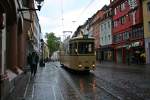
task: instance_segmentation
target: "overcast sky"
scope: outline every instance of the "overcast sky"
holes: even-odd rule
[[[79,25],[81,25],[89,18],[106,4],[108,5],[110,0],[44,0],[44,3],[42,7],[40,12],[38,12],[40,22],[43,35],[46,33],[48,33],[52,32],[56,33],[56,36],[63,38],[63,31],[72,31],[74,32]],[[64,34],[67,35],[69,35],[69,33]]]

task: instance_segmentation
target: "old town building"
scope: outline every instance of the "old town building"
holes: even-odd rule
[[[22,9],[33,8],[34,8],[34,0],[0,0],[0,47],[1,45],[0,52],[0,60],[1,64],[0,69],[0,79],[1,85],[0,83],[1,91],[1,100],[3,100],[16,86],[17,81],[18,77],[19,76],[23,73],[25,68],[27,64],[28,46],[32,41],[33,40],[32,37],[34,36],[30,34],[34,33],[32,34],[37,34],[41,33],[39,29],[40,29],[38,20],[35,10],[34,12],[26,10],[26,11]],[[39,37],[37,38],[35,37],[36,40],[39,41]],[[35,43],[38,45],[39,42]]]
[[[23,42],[23,18],[22,14],[17,11],[17,10],[20,6],[19,7],[20,2],[15,0],[8,1],[6,0],[1,0],[0,2],[0,6],[1,12],[0,10],[1,15],[2,23],[4,23],[0,31],[1,31],[2,37],[0,41],[1,41],[2,46],[1,55],[2,53],[1,59],[2,63],[1,61],[0,71],[1,70],[0,74],[1,88],[1,99],[3,100],[12,89],[13,89],[14,85],[15,84],[12,84],[13,79],[18,75],[21,74],[23,67],[23,59],[22,52],[24,48],[18,46],[21,46]]]
[[[100,31],[100,22],[104,12],[103,10],[98,10],[92,17],[90,23],[90,27],[89,25],[90,28],[88,29],[91,29],[91,32],[90,32],[95,39],[95,44],[96,56],[96,60],[99,61],[100,61],[100,54],[101,56],[100,51],[100,34],[101,36]]]
[[[141,0],[113,0],[110,5],[112,9],[113,13],[113,18],[112,16],[113,22],[112,30],[113,42],[114,51],[115,61],[117,63],[129,63],[127,64],[134,63],[143,63],[145,62],[141,60],[140,55],[144,52],[144,42],[143,25],[142,7],[142,5]]]
[[[111,9],[110,7],[105,5],[102,9],[104,12],[104,13],[101,19],[100,24],[100,42],[101,56],[101,61],[113,61],[113,55],[112,40],[112,18],[111,18],[112,16]]]
[[[144,31],[145,44],[146,56],[146,63],[149,64],[150,64],[150,0],[143,0],[143,17]]]

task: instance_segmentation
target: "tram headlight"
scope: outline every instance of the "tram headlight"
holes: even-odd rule
[[[92,67],[95,67],[95,62],[93,60]]]
[[[92,67],[95,67],[95,64],[92,64]]]
[[[79,60],[78,67],[82,67],[82,64]]]
[[[79,64],[78,67],[82,67],[82,64]]]

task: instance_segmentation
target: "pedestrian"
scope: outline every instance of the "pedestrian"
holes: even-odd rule
[[[35,76],[37,70],[37,66],[38,64],[39,58],[36,52],[32,52],[31,63],[31,75],[35,74],[33,75]]]
[[[36,59],[35,57],[36,63],[36,68],[37,68],[39,60],[39,57],[37,53],[36,54]]]
[[[30,68],[31,71],[31,69],[32,57],[31,53],[29,53],[27,57],[27,63]]]

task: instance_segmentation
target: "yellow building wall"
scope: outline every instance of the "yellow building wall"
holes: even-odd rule
[[[49,58],[49,49],[47,45],[45,45],[44,48],[44,59]]]
[[[144,38],[150,38],[150,33],[148,27],[148,22],[150,22],[150,11],[147,10],[147,3],[150,2],[150,0],[143,0],[143,18],[144,24],[143,22],[144,26]]]

